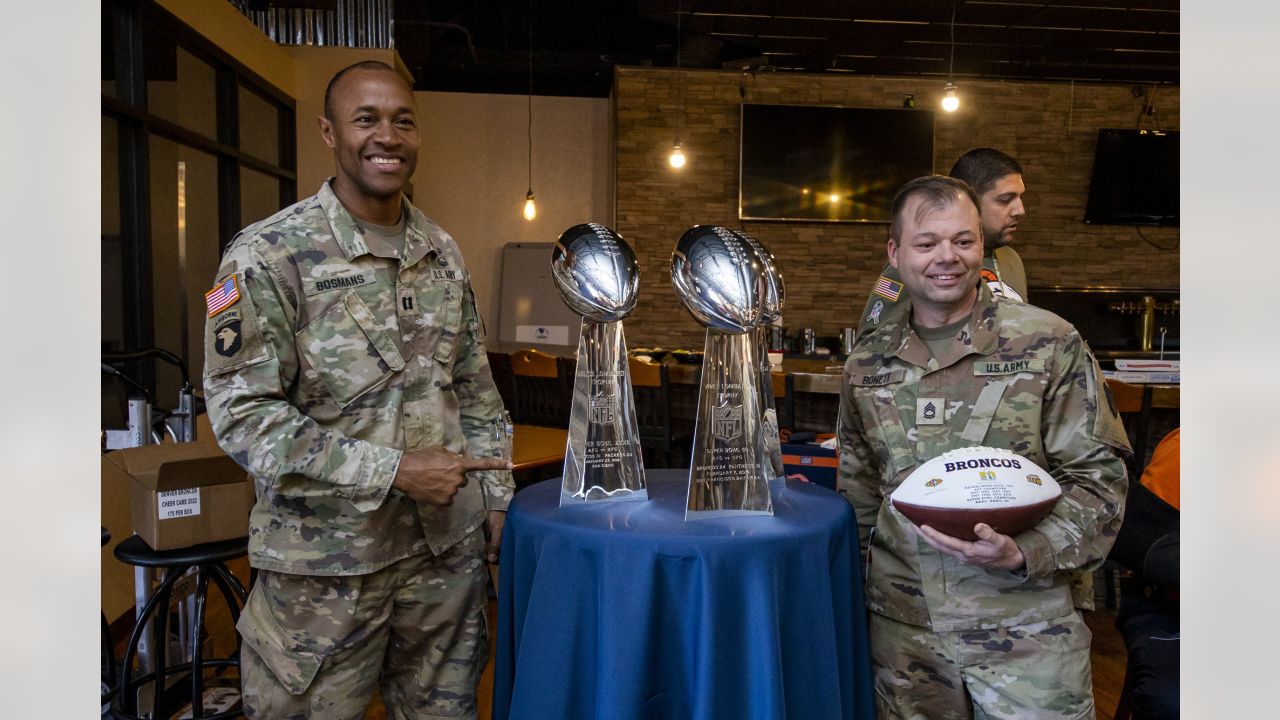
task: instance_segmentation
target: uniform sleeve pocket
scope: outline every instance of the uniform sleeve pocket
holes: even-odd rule
[[[338,404],[345,408],[368,391],[382,384],[395,372],[405,368],[405,362],[391,333],[384,329],[356,292],[351,291],[310,323],[298,333],[302,351]]]
[[[460,331],[463,298],[464,294],[463,283],[454,281],[440,283],[443,287],[441,298],[435,314],[435,323],[439,329],[439,338],[433,355],[434,359],[442,364],[448,365],[452,360],[457,338]]]
[[[236,626],[245,644],[249,645],[280,683],[293,695],[303,694],[309,687],[320,669],[323,660],[321,656],[293,638],[281,627],[270,611],[269,602],[259,586],[252,591]]]

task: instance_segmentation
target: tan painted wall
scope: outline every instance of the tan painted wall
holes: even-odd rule
[[[415,204],[457,239],[469,269],[490,338],[496,340],[502,247],[509,242],[554,242],[563,231],[575,224],[591,221],[612,225],[612,148],[609,125],[609,101],[604,99],[559,97],[533,97],[533,186],[539,215],[530,223],[521,215],[528,182],[527,106],[525,96],[422,92],[417,95],[423,143],[413,183]]]
[[[885,258],[886,224],[738,221],[737,214],[739,162],[739,108],[744,88],[747,102],[842,105],[856,107],[900,107],[903,93],[914,93],[921,107],[937,108],[942,82],[921,79],[686,71],[688,166],[679,174],[666,165],[680,110],[673,70],[620,68],[616,76],[617,230],[635,244],[645,278],[668,278],[670,250],[684,230],[697,223],[721,224],[753,234],[778,257],[786,279],[788,297],[782,320],[788,328],[815,327],[818,335],[835,336],[852,325]],[[1082,222],[1098,128],[1134,128],[1141,105],[1124,85],[965,81],[963,107],[953,115],[935,113],[935,172],[946,172],[957,157],[972,146],[997,146],[1019,159],[1026,173],[1028,215],[1020,224],[1015,247],[1024,259],[1031,288],[1050,285],[1178,287],[1179,278],[1178,229],[1087,225]],[[702,347],[703,331],[677,302],[668,280],[642,283],[639,307],[627,326],[631,345]],[[1160,88],[1156,100],[1163,128],[1179,128],[1179,88]]]
[[[294,67],[285,49],[274,43],[226,0],[156,0],[158,4],[286,94],[296,97]]]

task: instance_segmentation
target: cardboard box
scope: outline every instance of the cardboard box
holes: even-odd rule
[[[838,465],[837,450],[824,448],[816,443],[782,443],[781,450],[786,476],[799,475],[809,482],[834,490]]]
[[[120,450],[104,455],[102,467],[105,481],[109,473],[116,476],[107,485],[128,487],[133,530],[155,550],[165,550],[247,536],[249,514],[254,501],[254,489],[246,472],[214,444],[205,442],[147,446]]]

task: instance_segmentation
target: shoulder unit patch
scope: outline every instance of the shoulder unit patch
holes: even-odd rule
[[[211,290],[205,294],[207,309],[207,317],[211,318],[239,301],[240,295],[236,274],[231,274],[227,279],[220,283]]]

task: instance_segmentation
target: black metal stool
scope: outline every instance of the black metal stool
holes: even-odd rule
[[[110,631],[110,627],[104,612],[100,610],[101,622],[102,668],[100,697],[104,717],[115,693],[116,685],[116,670],[114,654],[114,641]],[[107,528],[101,526],[101,546],[105,547],[110,541],[112,536]]]
[[[122,661],[113,709],[120,717],[135,720],[170,718],[176,709],[167,707],[166,677],[190,671],[192,716],[196,720],[224,720],[243,716],[239,708],[206,716],[203,709],[204,673],[205,668],[236,669],[238,678],[240,639],[237,633],[235,653],[227,658],[203,659],[206,594],[210,577],[219,588],[235,623],[248,597],[244,587],[226,567],[224,562],[247,554],[247,537],[165,551],[155,551],[136,534],[119,543],[113,551],[118,560],[134,566],[165,569],[165,575],[160,585],[145,605],[132,633]],[[190,661],[168,667],[165,662],[170,593],[175,582],[191,568],[196,568],[195,617],[190,639]],[[152,651],[154,670],[134,678],[133,664],[148,621],[153,625]],[[149,716],[138,716],[137,691],[149,683],[154,684],[154,710]]]

